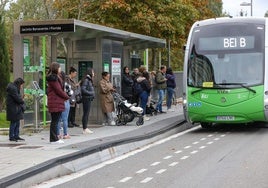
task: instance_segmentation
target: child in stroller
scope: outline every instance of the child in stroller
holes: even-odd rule
[[[127,102],[127,100],[119,94],[115,92],[114,91],[113,96],[115,102],[116,110],[116,114],[117,118],[116,121],[116,125],[125,125],[129,122],[134,121],[132,120],[136,117],[138,117],[138,121],[137,119],[136,124],[138,127],[139,125],[143,125],[144,121],[143,116],[142,114],[143,110],[141,107],[137,107]]]

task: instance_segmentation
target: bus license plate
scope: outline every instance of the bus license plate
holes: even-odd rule
[[[231,121],[235,120],[235,117],[233,116],[217,116],[216,119],[220,121]]]

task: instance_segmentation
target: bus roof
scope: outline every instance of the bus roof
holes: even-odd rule
[[[224,23],[249,23],[264,24],[267,18],[247,17],[221,17],[217,18],[213,18],[199,21],[195,22],[193,26],[195,27],[208,25]]]

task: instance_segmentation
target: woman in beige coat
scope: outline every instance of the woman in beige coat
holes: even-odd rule
[[[112,92],[116,91],[113,87],[112,83],[110,81],[110,74],[107,72],[103,72],[102,75],[102,79],[100,82],[100,96],[101,106],[104,118],[103,124],[104,126],[109,124],[110,125],[115,125],[115,121],[114,121],[112,113],[115,109],[114,108],[114,102],[112,94]]]

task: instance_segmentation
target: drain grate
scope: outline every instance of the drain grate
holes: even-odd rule
[[[15,147],[23,145],[26,145],[22,143],[0,143],[0,147]]]
[[[18,149],[35,149],[43,147],[44,146],[22,146],[20,147],[16,148]]]

